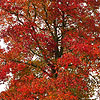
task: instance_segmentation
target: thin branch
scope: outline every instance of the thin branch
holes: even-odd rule
[[[99,83],[95,77],[91,74],[89,74],[95,81],[98,88],[99,86],[98,87]]]
[[[32,4],[34,8],[35,14],[34,21],[34,23],[37,15],[37,14],[35,5],[32,3]]]
[[[9,61],[11,61],[19,63],[23,63],[24,64],[33,66],[37,68],[38,66],[32,63],[25,62],[13,59],[11,60]]]
[[[29,13],[30,8],[29,10],[30,6],[30,0],[29,0],[28,4],[27,15],[28,16],[30,17],[30,11]]]
[[[31,52],[36,55],[40,57],[44,57],[36,53],[30,48]]]
[[[44,20],[49,29],[50,32],[53,37],[53,40],[55,38],[53,34],[53,32],[52,32],[47,19],[48,17],[48,15],[45,5],[42,3],[45,13],[46,17],[46,19]]]
[[[50,77],[51,77],[53,76],[48,73],[42,68],[32,63],[24,62],[12,59],[11,61],[19,63],[21,63],[32,66],[36,68],[38,67],[40,69],[46,74]]]

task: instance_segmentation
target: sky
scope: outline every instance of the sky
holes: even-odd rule
[[[4,91],[6,86],[6,82],[5,84],[1,84],[0,87],[0,92]],[[5,46],[3,39],[1,39],[0,44],[1,48],[6,48],[6,44]]]
[[[0,92],[5,91],[7,84],[6,82],[5,84],[1,84],[0,87]]]
[[[3,38],[2,40],[1,38],[0,43],[1,48],[6,48],[6,43],[5,45]]]

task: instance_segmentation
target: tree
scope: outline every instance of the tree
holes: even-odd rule
[[[100,21],[99,10],[100,0],[0,0],[0,22],[2,29],[0,35],[4,40],[7,45],[7,50],[0,49],[0,80],[4,82],[10,79],[9,73],[13,73],[13,78],[11,78],[9,84],[9,88],[5,91],[0,93],[0,99],[3,100],[82,100],[82,99],[86,100],[94,94],[94,88],[99,87],[99,82],[98,82],[100,78],[99,74],[100,60]],[[95,76],[90,72],[96,72]],[[34,61],[33,58],[35,55],[36,59]]]

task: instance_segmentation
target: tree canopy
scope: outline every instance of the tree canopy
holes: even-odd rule
[[[10,79],[7,90],[0,93],[0,99],[3,100],[82,100],[82,99],[86,100],[94,95],[95,88],[99,88],[100,72],[100,13],[99,9],[100,0],[0,0],[0,28],[1,26],[0,34],[0,38],[4,40],[7,46],[6,50],[1,48],[0,51],[0,81],[6,82]],[[9,75],[9,73],[12,73],[12,79]],[[35,60],[33,59],[35,56]]]

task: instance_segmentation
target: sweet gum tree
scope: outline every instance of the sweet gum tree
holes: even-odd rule
[[[7,50],[0,49],[0,81],[6,82],[10,79],[9,73],[12,73],[13,77],[9,80],[9,88],[5,91],[0,93],[0,99],[3,100],[82,100],[82,99],[86,100],[94,94],[94,88],[99,87],[99,82],[98,82],[100,78],[99,74],[100,62],[99,63],[100,55],[100,14],[99,10],[100,0],[0,0],[0,20],[1,28],[0,37],[4,40],[7,45]],[[95,75],[91,74],[91,72],[95,72]],[[36,59],[33,60],[34,55]]]

